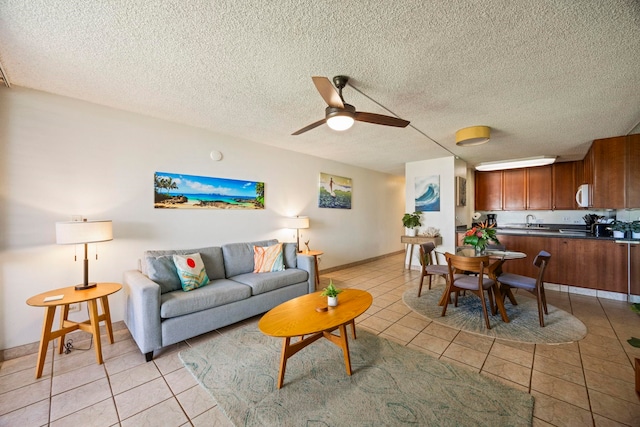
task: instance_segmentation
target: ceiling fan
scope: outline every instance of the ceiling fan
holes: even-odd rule
[[[342,89],[346,86],[349,79],[347,76],[338,75],[333,78],[333,82],[338,90],[335,89],[327,77],[314,76],[312,79],[319,93],[328,105],[325,111],[325,118],[306,126],[291,135],[298,135],[313,129],[325,123],[334,130],[344,130],[348,129],[353,125],[354,121],[359,121],[388,126],[401,127],[406,127],[410,122],[396,117],[357,111],[353,105],[345,103],[342,94]]]

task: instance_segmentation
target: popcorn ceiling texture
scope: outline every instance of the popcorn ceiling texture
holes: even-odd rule
[[[0,0],[0,61],[12,85],[31,88],[208,129],[223,134],[403,176],[404,163],[449,155],[429,137],[470,163],[540,155],[557,155],[563,160],[582,159],[592,139],[629,133],[640,120],[640,1],[528,1],[488,0],[443,2],[439,0],[391,1],[313,1],[183,0],[168,1]],[[312,75],[332,77],[338,74],[349,75],[354,86],[416,127],[401,129],[358,123],[349,132],[337,133],[322,126],[297,137],[290,133],[324,117],[325,104],[310,80]],[[489,125],[493,130],[491,143],[475,147],[456,148],[454,137],[456,130],[473,125]],[[344,91],[345,100],[362,112],[390,113],[349,86]]]

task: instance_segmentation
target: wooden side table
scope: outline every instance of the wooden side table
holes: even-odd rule
[[[409,254],[409,259],[408,270],[411,270],[412,258],[413,250],[415,244],[420,244],[429,242],[433,242],[436,247],[442,244],[442,236],[435,237],[417,236],[410,236],[402,235],[401,238],[401,243],[406,244],[405,255],[405,260],[408,252]],[[403,267],[405,265],[403,261]]]
[[[315,250],[311,250],[309,251],[302,251],[301,253],[305,255],[312,256],[314,257],[315,274],[315,288],[317,291],[320,283],[319,275],[318,262],[318,256],[324,255],[322,251]]]
[[[45,307],[45,312],[36,370],[36,379],[42,376],[49,341],[59,337],[58,348],[59,355],[63,352],[65,334],[79,329],[93,334],[97,364],[103,364],[101,348],[99,322],[104,321],[111,345],[114,341],[108,301],[108,296],[120,290],[123,286],[118,283],[98,283],[96,287],[84,290],[75,290],[74,286],[54,290],[42,293],[32,297],[26,301],[29,306]],[[87,301],[89,312],[89,320],[81,322],[68,321],[69,305]],[[52,328],[57,306],[62,306],[60,321],[60,329],[53,332]],[[44,302],[45,298],[62,295],[61,299]],[[101,300],[102,314],[98,315],[97,299]]]

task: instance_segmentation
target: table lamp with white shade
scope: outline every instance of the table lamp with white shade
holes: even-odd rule
[[[112,227],[112,220],[103,220],[89,221],[85,220],[81,221],[56,222],[56,244],[84,244],[84,279],[83,283],[75,286],[75,290],[83,290],[95,287],[97,283],[90,283],[88,280],[88,243],[95,243],[113,240]]]
[[[296,229],[297,247],[298,252],[301,252],[299,242],[299,229],[308,229],[310,224],[309,217],[304,216],[304,217],[297,216],[295,217],[286,218],[286,222],[285,227],[291,229]]]

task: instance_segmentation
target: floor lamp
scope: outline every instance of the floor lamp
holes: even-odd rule
[[[93,243],[113,240],[112,229],[112,220],[94,221],[87,221],[86,219],[82,221],[56,222],[56,244],[84,244],[84,282],[75,286],[75,290],[83,290],[95,287],[97,283],[90,283],[88,280],[88,243]]]
[[[301,253],[299,242],[299,229],[309,229],[309,217],[303,217],[297,216],[295,217],[287,218],[286,228],[292,229],[296,229],[297,247],[297,251]]]

